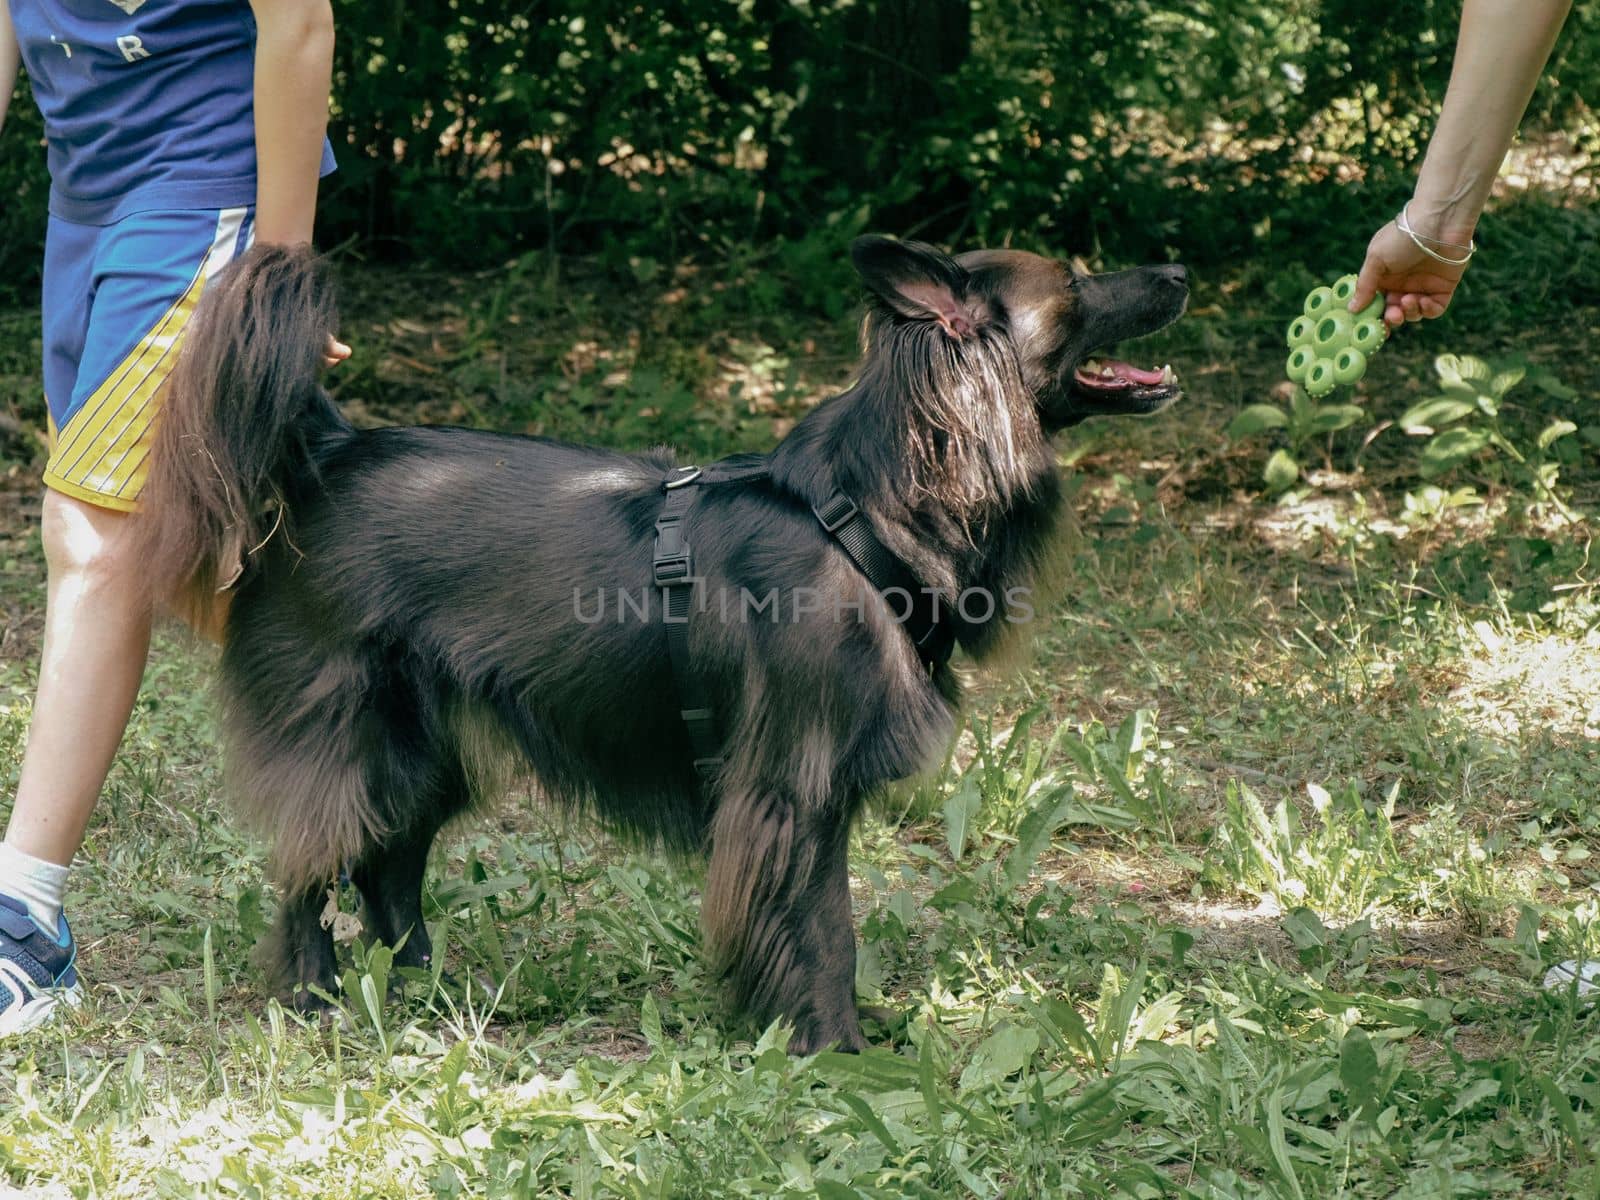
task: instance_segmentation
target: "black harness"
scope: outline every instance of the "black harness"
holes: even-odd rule
[[[695,670],[689,651],[689,623],[694,604],[695,575],[686,522],[700,488],[770,478],[765,458],[741,461],[737,458],[710,464],[677,468],[663,484],[664,501],[656,523],[652,570],[654,584],[660,591],[672,672],[696,772],[705,780],[722,767],[722,741],[716,714],[700,673]],[[911,572],[875,535],[867,518],[845,493],[836,489],[812,509],[816,519],[887,602],[929,673],[948,659],[954,647],[954,631],[940,617],[938,593],[924,588]]]

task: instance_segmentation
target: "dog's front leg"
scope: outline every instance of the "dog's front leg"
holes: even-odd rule
[[[790,1051],[804,1055],[830,1047],[852,1052],[864,1049],[854,989],[856,951],[848,882],[847,853],[851,807],[832,803],[798,804],[787,791],[775,789],[723,796],[714,820],[711,862],[703,908],[703,921],[714,958],[731,982],[738,1005],[762,1022],[782,1015],[794,1025]]]

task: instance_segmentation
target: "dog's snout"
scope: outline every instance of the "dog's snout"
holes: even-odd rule
[[[1178,288],[1187,289],[1189,284],[1189,274],[1187,268],[1181,264],[1170,264],[1159,269],[1158,274],[1163,281]]]

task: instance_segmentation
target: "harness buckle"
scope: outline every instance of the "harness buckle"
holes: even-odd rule
[[[832,534],[859,513],[859,509],[853,501],[842,492],[837,491],[819,504],[812,506],[814,514],[826,532]]]
[[[653,580],[656,586],[661,587],[687,580],[691,572],[691,549],[684,533],[682,516],[669,516],[658,519],[652,559]]]
[[[670,490],[685,486],[697,480],[702,472],[702,468],[698,466],[686,466],[673,469],[678,473],[677,477],[666,480],[664,484],[665,489]]]
[[[653,581],[658,588],[689,580],[691,571],[691,562],[689,556],[687,554],[673,557],[656,559],[653,564]]]

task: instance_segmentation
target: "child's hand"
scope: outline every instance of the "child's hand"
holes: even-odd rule
[[[323,364],[325,368],[331,368],[349,358],[352,352],[351,347],[341,342],[329,334],[327,345],[324,351]]]

